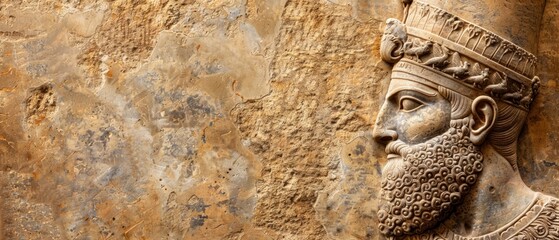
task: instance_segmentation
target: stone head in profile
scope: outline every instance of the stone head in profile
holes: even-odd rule
[[[536,57],[537,35],[545,1],[489,1],[474,0],[455,2],[436,0],[404,1],[404,20],[388,19],[382,40],[380,52],[383,60],[393,65],[390,83],[381,109],[377,117],[374,132],[375,141],[384,145],[388,160],[383,168],[380,195],[381,200],[378,212],[379,231],[389,238],[430,239],[559,239],[559,208],[556,198],[531,190],[522,180],[517,164],[517,141],[532,103],[538,92],[540,81],[536,74]]]

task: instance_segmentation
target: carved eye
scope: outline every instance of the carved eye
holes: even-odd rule
[[[411,97],[404,97],[400,99],[400,110],[406,112],[410,112],[416,110],[424,105],[421,101]]]

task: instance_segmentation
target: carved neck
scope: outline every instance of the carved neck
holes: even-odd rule
[[[449,218],[442,224],[449,230],[464,237],[475,237],[491,233],[505,226],[518,216],[529,207],[537,194],[527,187],[521,178],[519,172],[514,170],[506,159],[495,151],[495,149],[488,143],[482,145],[482,150],[484,157],[484,168],[478,179],[477,183],[465,198],[463,202]]]

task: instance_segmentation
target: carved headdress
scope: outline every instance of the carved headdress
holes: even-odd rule
[[[472,98],[482,95],[489,95],[498,101],[503,102],[527,112],[537,92],[540,84],[536,72],[536,58],[533,53],[537,50],[537,42],[538,32],[545,1],[505,0],[488,1],[476,0],[462,1],[460,5],[445,0],[426,0],[418,1],[404,0],[404,20],[388,19],[381,45],[381,56],[384,61],[394,64],[392,79],[417,79],[423,83],[435,86],[442,86]]]

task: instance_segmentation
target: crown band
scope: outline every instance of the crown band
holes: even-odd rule
[[[467,48],[462,45],[426,31],[412,27],[407,27],[407,33],[411,36],[435,42],[448,48],[453,51],[458,52],[462,55],[481,62],[488,67],[493,69],[499,72],[505,73],[509,78],[518,81],[522,84],[528,85],[532,82],[528,77],[510,69],[478,53]]]

